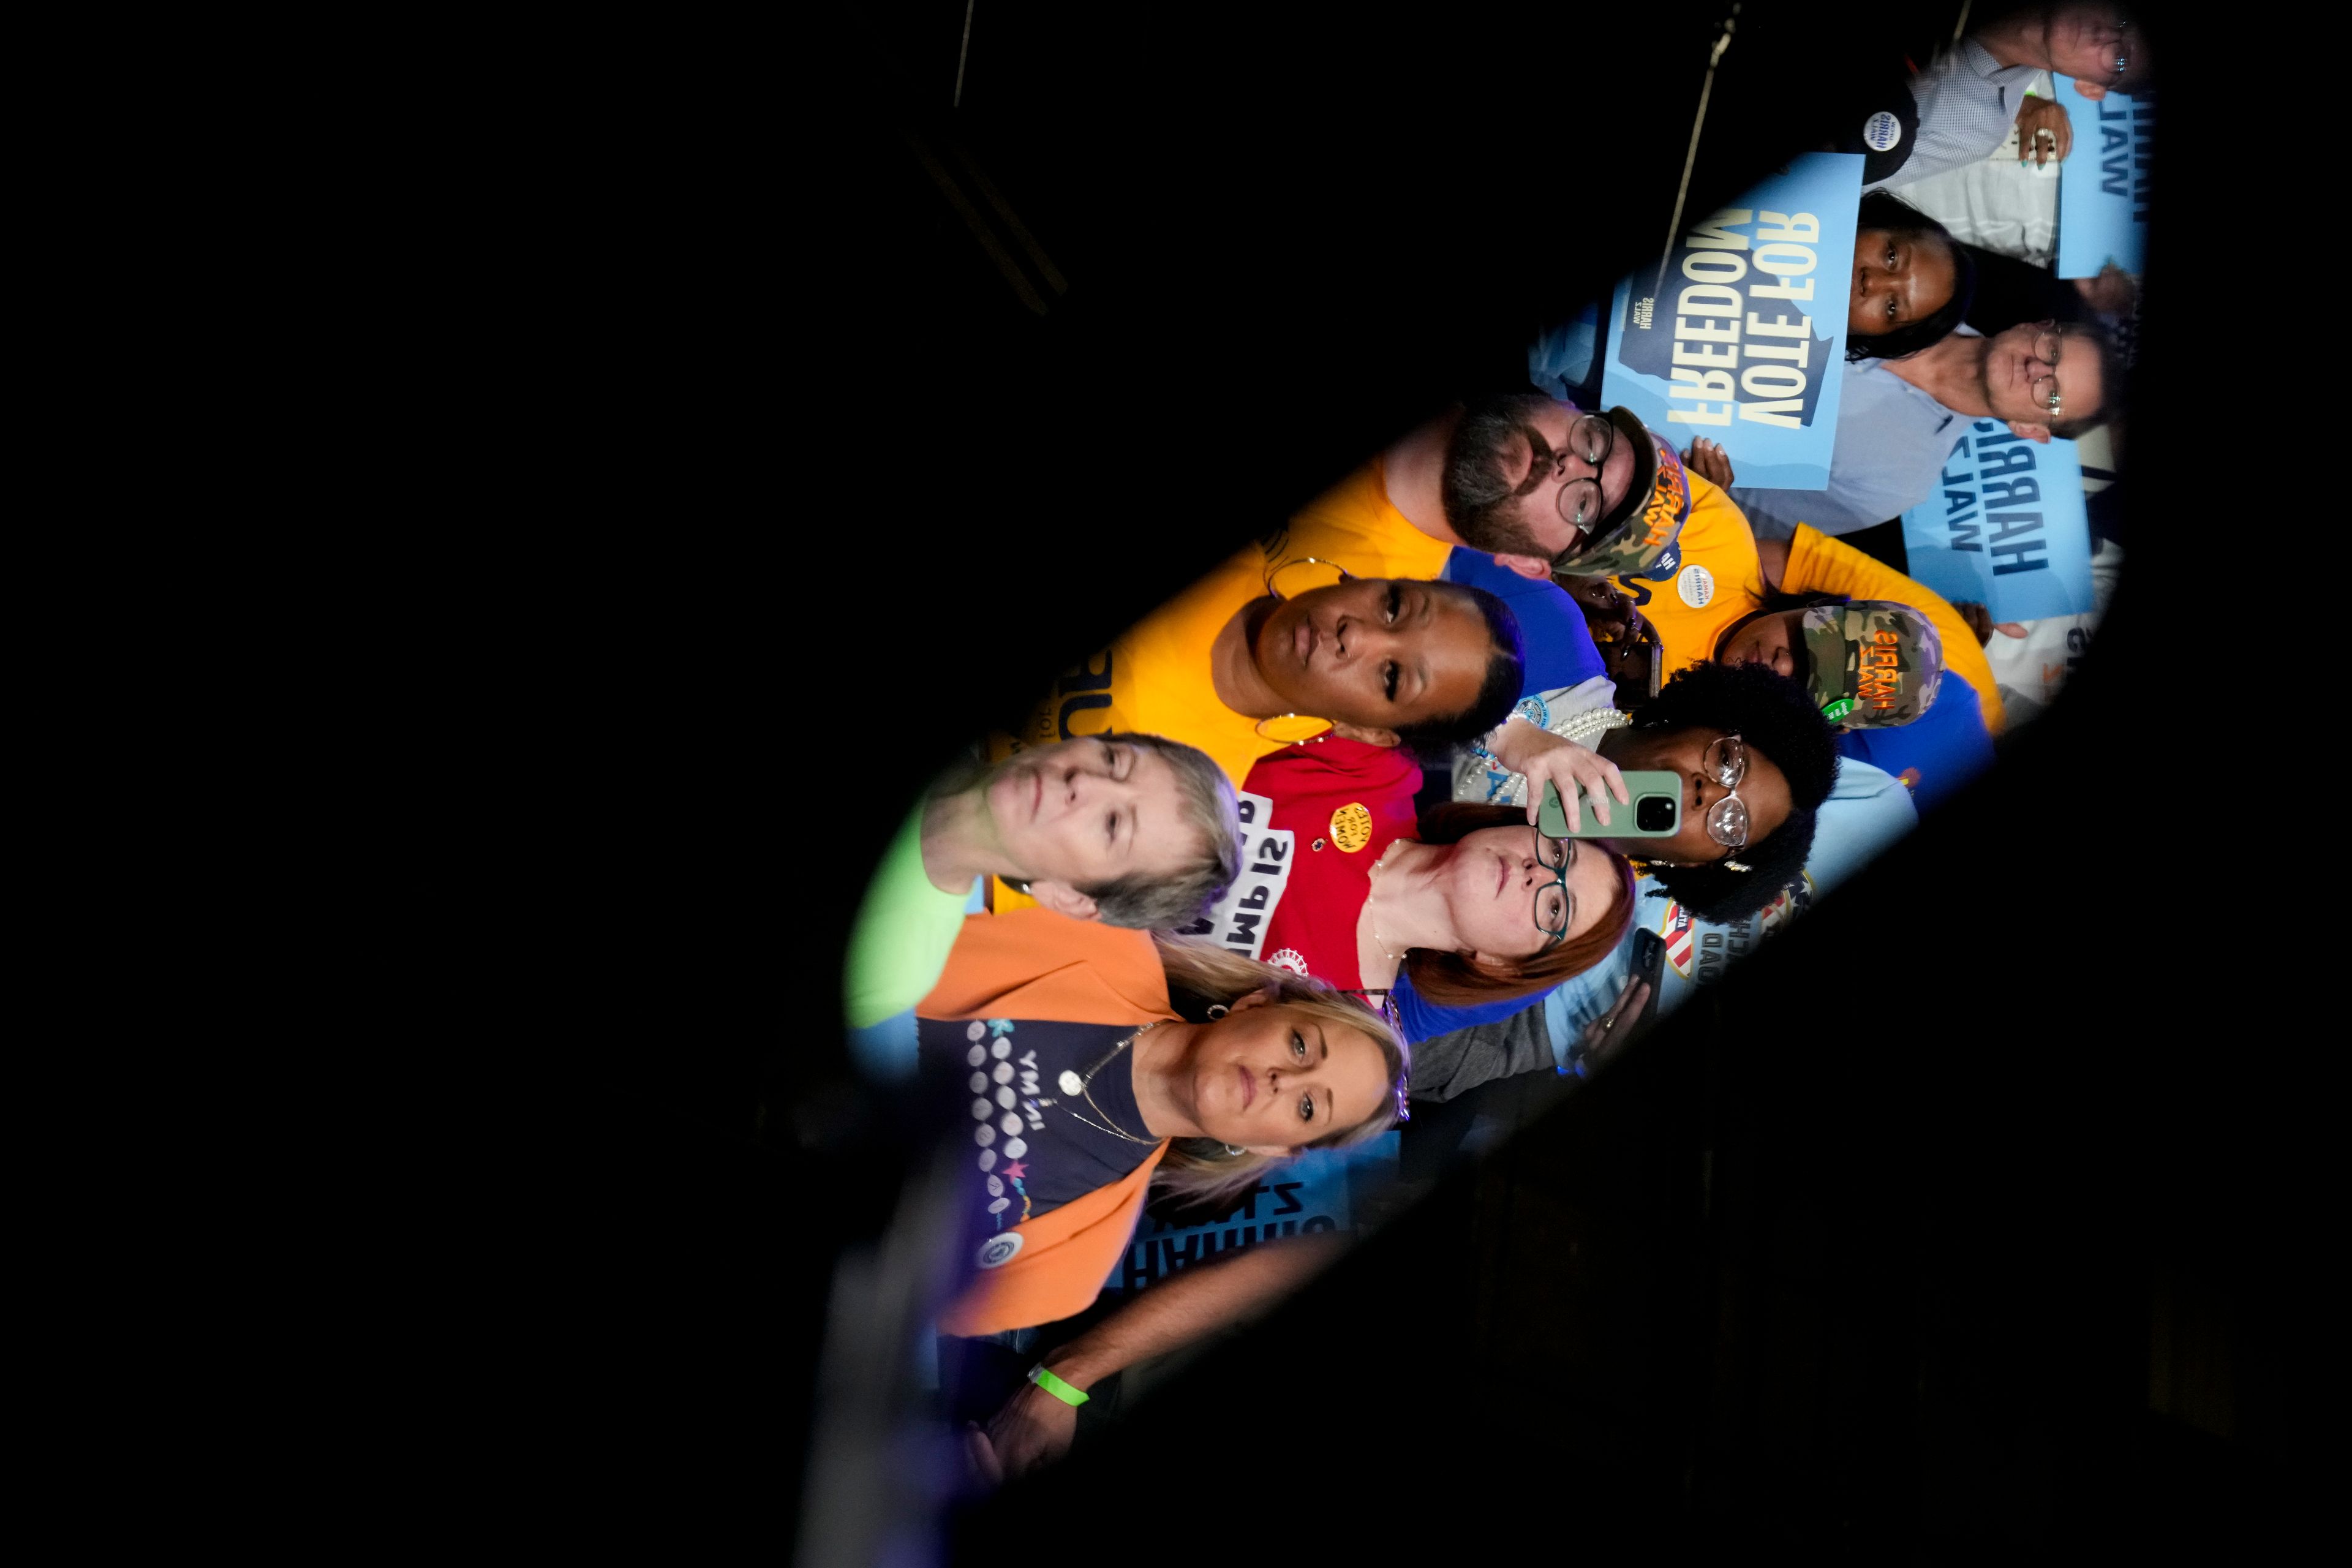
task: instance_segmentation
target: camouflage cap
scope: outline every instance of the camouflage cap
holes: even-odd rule
[[[1553,563],[1555,575],[1605,576],[1641,573],[1655,563],[1675,542],[1690,511],[1691,495],[1687,475],[1672,445],[1647,429],[1632,411],[1622,406],[1609,410],[1607,416],[1622,436],[1633,444],[1635,458],[1632,482],[1625,499],[1595,534],[1574,552]]]
[[[1908,605],[1888,601],[1855,601],[1808,609],[1801,617],[1801,632],[1810,658],[1811,690],[1826,719],[1855,729],[1908,725],[1933,704],[1945,668],[1939,634],[1926,616]]]

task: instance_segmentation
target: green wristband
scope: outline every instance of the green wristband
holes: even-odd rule
[[[1090,1395],[1057,1376],[1041,1363],[1031,1370],[1027,1375],[1030,1381],[1060,1401],[1074,1407],[1088,1402]]]

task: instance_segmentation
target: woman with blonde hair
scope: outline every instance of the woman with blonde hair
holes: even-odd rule
[[[1342,1147],[1374,1138],[1398,1121],[1410,1060],[1385,1022],[1322,984],[1177,939],[1078,921],[1039,909],[968,919],[937,987],[915,1008],[926,1071],[956,1079],[971,1114],[961,1133],[967,1281],[938,1321],[944,1332],[977,1336],[1061,1320],[1090,1305],[1127,1246],[1151,1186],[1210,1202],[1247,1189],[1268,1166],[1309,1148]]]

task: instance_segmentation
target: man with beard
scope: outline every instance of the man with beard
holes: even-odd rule
[[[1483,552],[1524,579],[1547,581],[1558,563],[1619,526],[1648,502],[1658,477],[1660,446],[1628,409],[1591,416],[1559,399],[1532,394],[1481,399],[1418,427],[1293,517],[1286,542],[1290,556],[1350,556],[1375,561],[1382,576],[1434,579],[1444,574],[1450,552],[1458,548]]]
[[[1924,351],[1896,361],[1862,361],[1846,367],[1828,488],[1820,491],[1738,488],[1728,457],[1718,447],[1695,448],[1691,467],[1730,492],[1759,540],[1790,539],[1801,523],[1832,536],[1888,522],[1934,492],[1946,459],[1970,420],[2000,420],[2015,437],[2037,442],[2075,438],[2121,410],[2123,396],[2122,363],[2105,328],[2092,321],[2021,323],[1988,338],[1965,326]]]

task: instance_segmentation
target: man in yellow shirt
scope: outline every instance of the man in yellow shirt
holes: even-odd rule
[[[1365,562],[1348,568],[1360,575],[1436,579],[1454,547],[1483,552],[1521,576],[1542,581],[1560,564],[1619,530],[1654,493],[1662,464],[1673,457],[1628,409],[1596,415],[1538,393],[1484,398],[1423,425],[1300,510],[1276,542],[1289,556]]]

